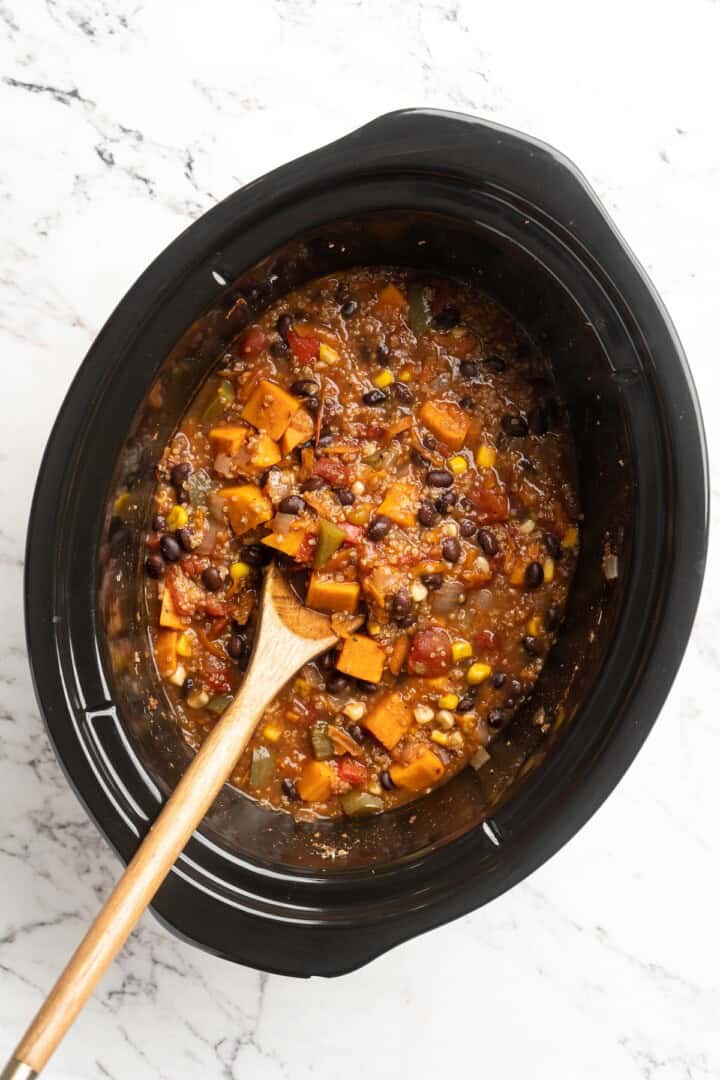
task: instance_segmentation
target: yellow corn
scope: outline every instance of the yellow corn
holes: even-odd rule
[[[323,342],[319,347],[319,359],[328,364],[333,365],[339,362],[341,358],[338,352],[330,346]]]
[[[378,388],[384,388],[390,385],[394,382],[394,374],[388,369],[384,369],[372,379],[373,385]]]
[[[489,445],[481,445],[476,452],[476,462],[479,467],[484,468],[490,468],[494,466],[496,459],[496,452],[495,448]]]
[[[472,646],[467,640],[458,640],[453,642],[451,647],[452,657],[454,661],[458,661],[472,657]]]
[[[263,730],[263,735],[266,740],[272,743],[278,742],[282,734],[282,729],[276,724],[270,723],[265,726]]]
[[[552,582],[554,578],[555,566],[554,561],[550,556],[543,561],[543,574],[544,582],[548,583]]]
[[[380,633],[381,627],[379,623],[372,621],[367,623],[367,630],[370,635],[375,636]]]
[[[527,631],[530,636],[535,637],[539,636],[542,632],[543,628],[542,621],[538,615],[534,615],[529,620],[527,624]]]
[[[233,582],[236,585],[250,574],[251,568],[247,563],[240,561],[233,563],[230,567],[230,575]]]
[[[466,674],[466,678],[469,685],[477,685],[483,682],[492,674],[492,670],[490,666],[481,662],[476,662],[470,666]]]
[[[175,504],[167,517],[166,524],[167,528],[172,531],[182,528],[187,524],[188,518],[188,512],[182,505]]]
[[[578,528],[575,526],[570,526],[563,535],[561,542],[561,546],[566,549],[572,548],[577,546],[579,537]]]
[[[413,375],[412,369],[404,368],[398,373],[398,380],[405,383],[412,381]]]
[[[188,634],[184,632],[177,637],[176,650],[179,656],[188,657],[192,654],[192,645]]]
[[[448,693],[439,699],[438,704],[441,709],[446,710],[455,710],[459,702],[459,696],[453,693]]]
[[[459,454],[449,459],[448,464],[452,472],[457,475],[464,473],[468,468],[468,464],[465,458]]]
[[[443,731],[437,730],[432,730],[430,737],[431,741],[442,746],[447,746],[449,739],[449,735]]]
[[[358,525],[363,525],[367,523],[371,515],[372,507],[368,504],[361,504],[350,511],[346,514],[347,520],[352,523]]]

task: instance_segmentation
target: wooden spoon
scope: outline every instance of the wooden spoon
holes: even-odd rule
[[[327,618],[302,606],[272,563],[266,573],[261,610],[253,654],[244,682],[235,697],[197,753],[109,897],[17,1047],[0,1080],[29,1080],[41,1071],[93,991],[101,976],[112,962],[224,784],[249,741],[264,710],[282,687],[306,662],[335,645],[338,639]]]

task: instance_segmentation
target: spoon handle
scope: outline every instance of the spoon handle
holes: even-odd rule
[[[336,637],[307,639],[288,632],[274,607],[265,603],[253,656],[242,688],[200,748],[115,887],[19,1043],[0,1080],[30,1080],[40,1072],[126,940],[220,790],[249,741],[264,710],[283,685],[305,662],[334,644]]]

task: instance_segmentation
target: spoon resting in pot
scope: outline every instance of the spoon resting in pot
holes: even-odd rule
[[[15,1050],[14,1056],[0,1076],[0,1080],[29,1080],[39,1074],[126,940],[215,799],[249,741],[265,709],[287,681],[309,660],[333,647],[338,640],[328,617],[303,607],[273,563],[267,569],[253,654],[243,684],[197,753]]]

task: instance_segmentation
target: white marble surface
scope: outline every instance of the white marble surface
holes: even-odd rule
[[[382,0],[272,0],[266,3],[117,0],[0,0],[0,765],[0,1050],[8,1052],[118,873],[118,865],[70,792],[48,745],[30,687],[20,605],[25,524],[43,443],[73,373],[115,302],[155,253],[208,206],[255,176],[392,108],[416,104],[464,109],[534,133],[564,149],[585,171],[662,292],[687,349],[708,420],[711,455],[718,450],[717,304],[720,293],[720,141],[718,134],[720,3],[707,0],[539,4]],[[718,700],[720,696],[720,583],[714,554],[695,631],[681,674],[649,742],[614,796],[573,842],[522,886],[486,909],[403,947],[349,978],[302,983],[229,966],[176,941],[147,916],[47,1071],[56,1078],[331,1078],[458,1075],[462,1070],[499,1080],[705,1080],[720,1077],[720,975],[718,969],[720,818]],[[716,509],[720,475],[712,476]]]

